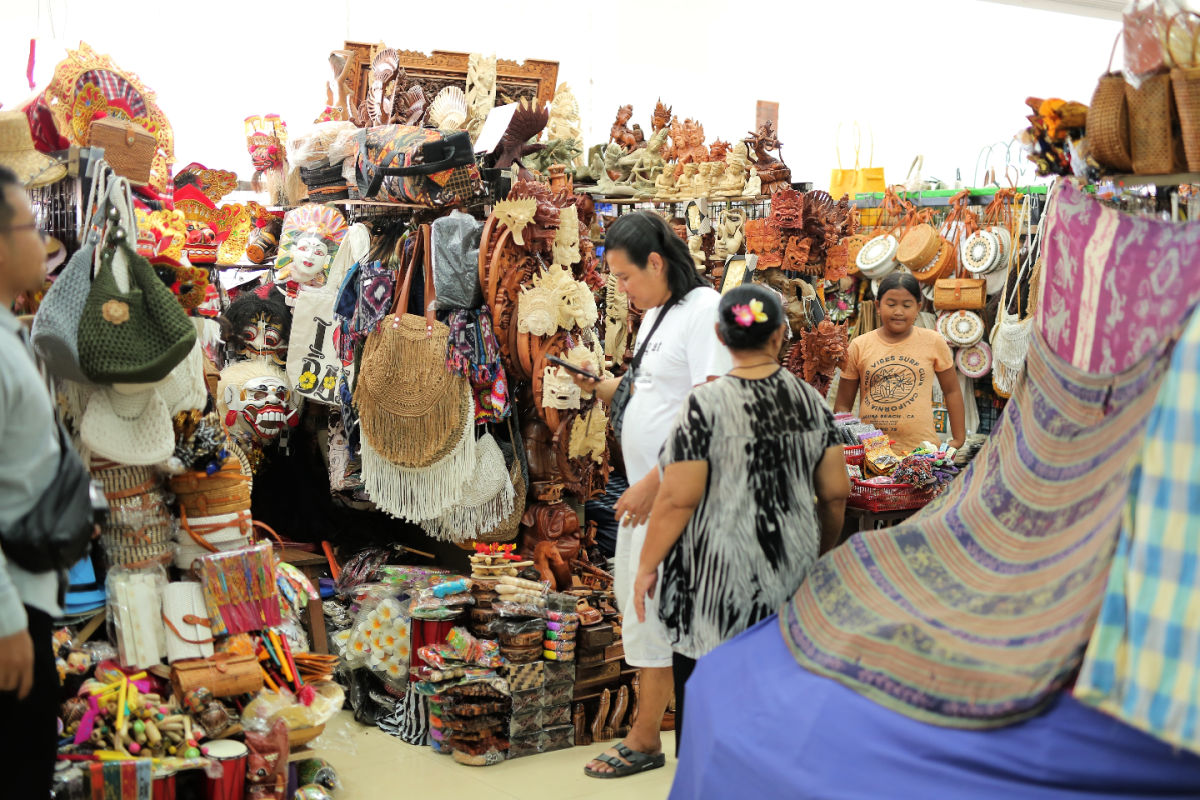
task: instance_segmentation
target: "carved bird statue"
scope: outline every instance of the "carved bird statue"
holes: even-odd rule
[[[494,166],[499,169],[505,169],[520,161],[523,157],[537,152],[544,148],[544,144],[534,143],[529,141],[538,137],[545,128],[549,119],[549,106],[544,106],[537,110],[529,106],[526,101],[522,100],[499,144],[497,159]]]

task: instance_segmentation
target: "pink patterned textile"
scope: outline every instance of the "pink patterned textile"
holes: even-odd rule
[[[1121,213],[1102,204],[1068,180],[1063,185],[1044,217],[1044,285],[1037,322],[1053,352],[1079,369],[1092,374],[1120,374],[1135,364],[1163,339],[1173,334],[1186,311],[1200,301],[1200,280],[1189,269],[1200,261],[1200,225],[1177,225]]]

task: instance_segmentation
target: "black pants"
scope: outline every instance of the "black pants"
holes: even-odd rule
[[[675,721],[676,757],[678,758],[680,751],[683,731],[684,717],[685,685],[696,665],[696,660],[677,653],[673,653],[672,665],[674,684],[675,706]]]
[[[27,606],[28,628],[34,647],[34,675],[32,691],[22,700],[18,700],[15,692],[0,692],[0,775],[4,776],[2,795],[6,797],[42,800],[50,795],[57,750],[57,722],[60,697],[60,686],[52,646],[52,620],[46,613]]]

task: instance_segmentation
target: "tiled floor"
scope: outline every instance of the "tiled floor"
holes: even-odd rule
[[[640,775],[605,781],[585,776],[582,768],[589,758],[603,750],[605,746],[581,747],[517,759],[489,767],[469,767],[457,763],[447,756],[435,754],[429,747],[413,747],[377,729],[356,724],[350,712],[343,711],[328,724],[325,734],[313,745],[321,745],[314,753],[334,764],[345,787],[337,796],[341,800],[393,800],[397,797],[474,798],[481,800],[541,800],[599,800],[604,797],[625,800],[662,800],[667,797],[675,769],[674,733],[664,733],[664,748],[668,755],[666,767]]]

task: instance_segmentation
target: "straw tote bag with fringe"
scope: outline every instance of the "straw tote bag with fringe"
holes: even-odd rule
[[[450,328],[436,320],[434,310],[436,301],[430,255],[430,227],[421,226],[406,275],[390,316],[366,341],[354,398],[360,417],[364,481],[372,500],[386,513],[416,521],[434,518],[454,505],[475,468],[474,397],[467,378],[447,371],[445,363]],[[423,268],[425,316],[407,313],[413,274]]]

